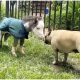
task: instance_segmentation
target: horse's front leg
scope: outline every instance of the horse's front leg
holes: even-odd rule
[[[25,54],[23,45],[24,43],[24,39],[20,39],[20,45],[19,49],[20,53]]]
[[[14,38],[14,41],[12,47],[12,51],[11,51],[13,56],[17,57],[16,52],[16,48],[18,43],[18,39]]]

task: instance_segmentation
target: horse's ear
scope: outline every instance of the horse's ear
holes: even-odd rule
[[[37,24],[38,20],[37,16],[36,18],[35,16],[34,24]]]

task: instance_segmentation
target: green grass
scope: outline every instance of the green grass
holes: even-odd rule
[[[33,36],[30,35],[29,39],[27,40],[25,40],[25,45],[24,43],[25,49],[25,54],[26,52],[25,56],[22,56],[20,53],[16,52],[18,56],[19,57],[13,57],[11,54],[11,44],[13,40],[13,38],[11,37],[8,39],[9,45],[8,47],[3,46],[0,50],[0,79],[73,79],[77,78],[76,79],[80,78],[80,54],[69,54],[68,60],[68,64],[64,65],[66,66],[62,65],[56,66],[52,64],[52,62],[54,59],[54,55],[52,51],[51,46],[49,45],[44,44],[44,43]],[[62,58],[64,57],[60,57],[60,61]]]

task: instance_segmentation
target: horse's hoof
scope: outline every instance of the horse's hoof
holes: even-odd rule
[[[15,54],[11,54],[15,57],[17,57],[17,55]]]
[[[12,54],[14,57],[18,57],[17,56],[15,52],[12,52]]]
[[[23,49],[21,50],[21,54],[25,55],[25,53]]]
[[[24,49],[25,48],[21,47],[17,50],[22,54],[25,55]]]
[[[63,64],[67,64],[67,62],[65,61],[62,62]]]
[[[20,53],[23,55],[25,55],[25,52],[23,51]]]
[[[58,60],[57,62],[55,61],[51,63],[54,65],[58,65],[59,64]]]

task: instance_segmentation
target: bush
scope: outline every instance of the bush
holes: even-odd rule
[[[0,14],[1,12],[1,16],[0,19],[1,17],[0,21],[5,15],[5,4],[3,0],[1,3],[1,10]]]

